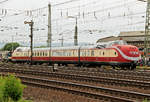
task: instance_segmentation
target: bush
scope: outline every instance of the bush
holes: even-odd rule
[[[4,83],[5,85],[4,80],[1,76],[0,78],[0,102],[2,102],[3,98],[3,91],[2,91],[4,87]]]
[[[1,76],[0,81],[0,102],[19,102],[17,101],[21,100],[23,94],[23,90],[25,86],[22,84],[21,83],[20,79],[17,78],[13,75],[9,75],[8,77],[2,78]],[[19,101],[22,102],[26,102],[24,101]]]
[[[150,100],[147,100],[147,99],[142,102],[150,102]]]

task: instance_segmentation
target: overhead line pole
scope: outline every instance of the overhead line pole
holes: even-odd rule
[[[51,35],[52,37],[51,30],[51,4],[48,4],[48,36],[47,43],[47,47],[50,47],[51,45]]]
[[[49,50],[49,66],[52,61],[51,49],[52,41],[52,30],[51,26],[52,28],[51,22],[52,24],[51,19],[51,4],[49,2],[48,7],[48,33],[47,46],[47,47],[51,48]],[[53,67],[53,69],[54,69],[54,68]]]
[[[148,38],[150,31],[150,0],[147,0],[147,5],[146,14],[146,18],[145,29],[145,33],[144,46],[144,56],[145,66],[147,64],[148,58],[148,54],[149,50],[148,52],[149,43],[148,45],[149,42],[149,38]]]
[[[74,45],[77,46],[78,46],[78,32],[77,21],[77,17],[75,18],[76,20],[75,30],[74,41]]]
[[[33,54],[33,26],[34,22],[32,20],[29,22],[25,21],[24,24],[29,24],[30,28],[30,33],[29,37],[31,38],[30,49],[31,53],[30,58],[30,63],[32,66],[33,58],[32,60]]]

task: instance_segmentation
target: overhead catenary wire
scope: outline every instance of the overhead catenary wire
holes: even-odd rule
[[[137,18],[133,16],[139,15],[139,18],[142,14],[142,16],[146,13],[144,11],[142,12],[126,13],[124,17],[123,13],[121,14],[120,12],[120,15],[111,15],[111,12],[109,17],[106,16],[108,15],[104,16],[98,16],[98,12],[99,14],[100,15],[100,13],[107,12],[108,12],[108,9],[109,8],[109,10],[118,9],[116,8],[121,8],[121,6],[116,5],[114,6],[113,4],[113,6],[106,8],[102,9],[94,10],[92,9],[86,12],[83,12],[86,14],[84,15],[89,17],[86,17],[85,16],[84,21],[85,22],[84,26],[87,26],[89,22],[97,24],[99,21],[99,24],[101,20],[106,20],[115,19],[122,18],[127,19],[131,19],[129,18],[124,18],[127,17],[132,17],[134,18],[132,19]],[[62,23],[62,25],[58,24],[58,26],[63,26],[62,31],[64,30],[65,26],[69,25],[73,25],[71,26],[74,27],[74,21],[72,22],[70,22],[64,26]],[[18,15],[8,15],[8,14],[4,17],[3,18],[9,17],[18,16]],[[79,24],[80,26],[80,22],[83,23],[83,18],[80,17],[79,22],[80,20]],[[135,22],[136,24],[136,22],[132,20],[134,22],[126,24],[127,27],[128,25],[129,24],[134,25]],[[46,19],[46,16],[45,18],[41,16],[40,16],[34,19],[41,19],[39,18],[42,17],[44,19]],[[62,19],[67,21],[66,18],[59,18],[56,20],[60,20],[58,19],[62,20]],[[47,24],[46,22],[42,22],[42,24],[46,26]],[[96,15],[97,19],[94,19],[94,14],[93,12],[95,12],[95,17]],[[12,22],[8,21],[8,25],[12,24]],[[27,11],[22,11],[22,15],[23,14],[27,13],[25,12]],[[127,3],[128,6],[128,3],[130,7],[131,6],[133,5],[129,3],[131,2]],[[81,4],[80,6],[81,14],[83,10],[81,10],[82,6],[81,8]],[[42,25],[40,24],[38,25],[36,26],[39,27]],[[93,16],[93,17],[92,21],[91,19],[92,18],[88,19],[90,17],[92,17]],[[34,10],[35,12],[39,10],[37,9]],[[55,26],[57,29],[57,27],[54,23],[53,26]],[[17,25],[18,23],[21,27],[21,24],[19,24],[19,19]],[[46,7],[41,9],[44,9],[48,7],[45,6]],[[138,2],[134,2],[135,4]],[[120,4],[118,5],[122,5],[124,4]],[[78,15],[74,15],[77,16],[78,18]],[[37,23],[41,21],[39,20],[39,21]],[[53,22],[55,21],[53,20],[52,20]],[[23,29],[23,27],[20,28]],[[73,32],[74,31],[70,32],[73,33]],[[83,8],[85,9],[84,6]],[[91,14],[92,14],[92,15],[88,15]],[[143,19],[142,17],[140,18]],[[57,35],[59,34],[54,34]],[[62,5],[64,5],[63,3]],[[19,16],[20,15],[21,15],[20,13]],[[72,16],[74,16],[73,14]],[[10,18],[8,18],[6,18],[8,19]],[[20,21],[22,21],[21,19]],[[118,25],[120,25],[119,23]],[[105,29],[107,29],[106,27]],[[85,32],[84,30],[83,32]],[[15,21],[14,22],[15,24]],[[40,36],[39,37],[40,39]]]
[[[10,0],[2,0],[1,2],[0,0],[0,4],[2,4]]]

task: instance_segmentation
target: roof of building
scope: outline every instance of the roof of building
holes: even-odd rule
[[[140,36],[142,36],[146,33],[143,31],[130,31],[128,32],[120,32],[119,36],[117,37],[127,37],[131,36],[132,37],[137,36],[135,37]]]
[[[122,32],[117,36],[119,37],[111,36],[99,39],[97,42],[104,42],[118,40],[124,40],[128,42],[133,41],[131,42],[136,41],[144,41],[144,36],[145,32],[143,31],[132,31],[128,32]]]

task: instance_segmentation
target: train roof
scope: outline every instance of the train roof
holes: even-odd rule
[[[117,40],[115,41],[105,42],[97,43],[96,45],[82,46],[75,46],[61,47],[53,47],[49,48],[51,47],[41,48],[33,48],[34,51],[39,50],[51,50],[49,49],[54,50],[59,50],[74,49],[80,49],[78,48],[82,49],[86,49],[101,48],[106,48],[111,46],[115,44],[122,45],[126,45],[127,43],[122,40]],[[30,49],[30,47],[18,47],[18,49],[17,47],[15,51],[29,51]]]
[[[61,47],[53,47],[49,48],[51,47],[41,48],[33,48],[34,51],[39,50],[51,50],[49,49],[54,50],[60,50],[73,49],[80,49],[78,48],[85,49],[91,49],[89,48],[93,49],[91,48],[96,48],[96,44],[95,46],[91,45],[93,46],[75,46]],[[18,47],[18,49],[17,47],[15,51],[29,51],[30,49],[30,47]]]

